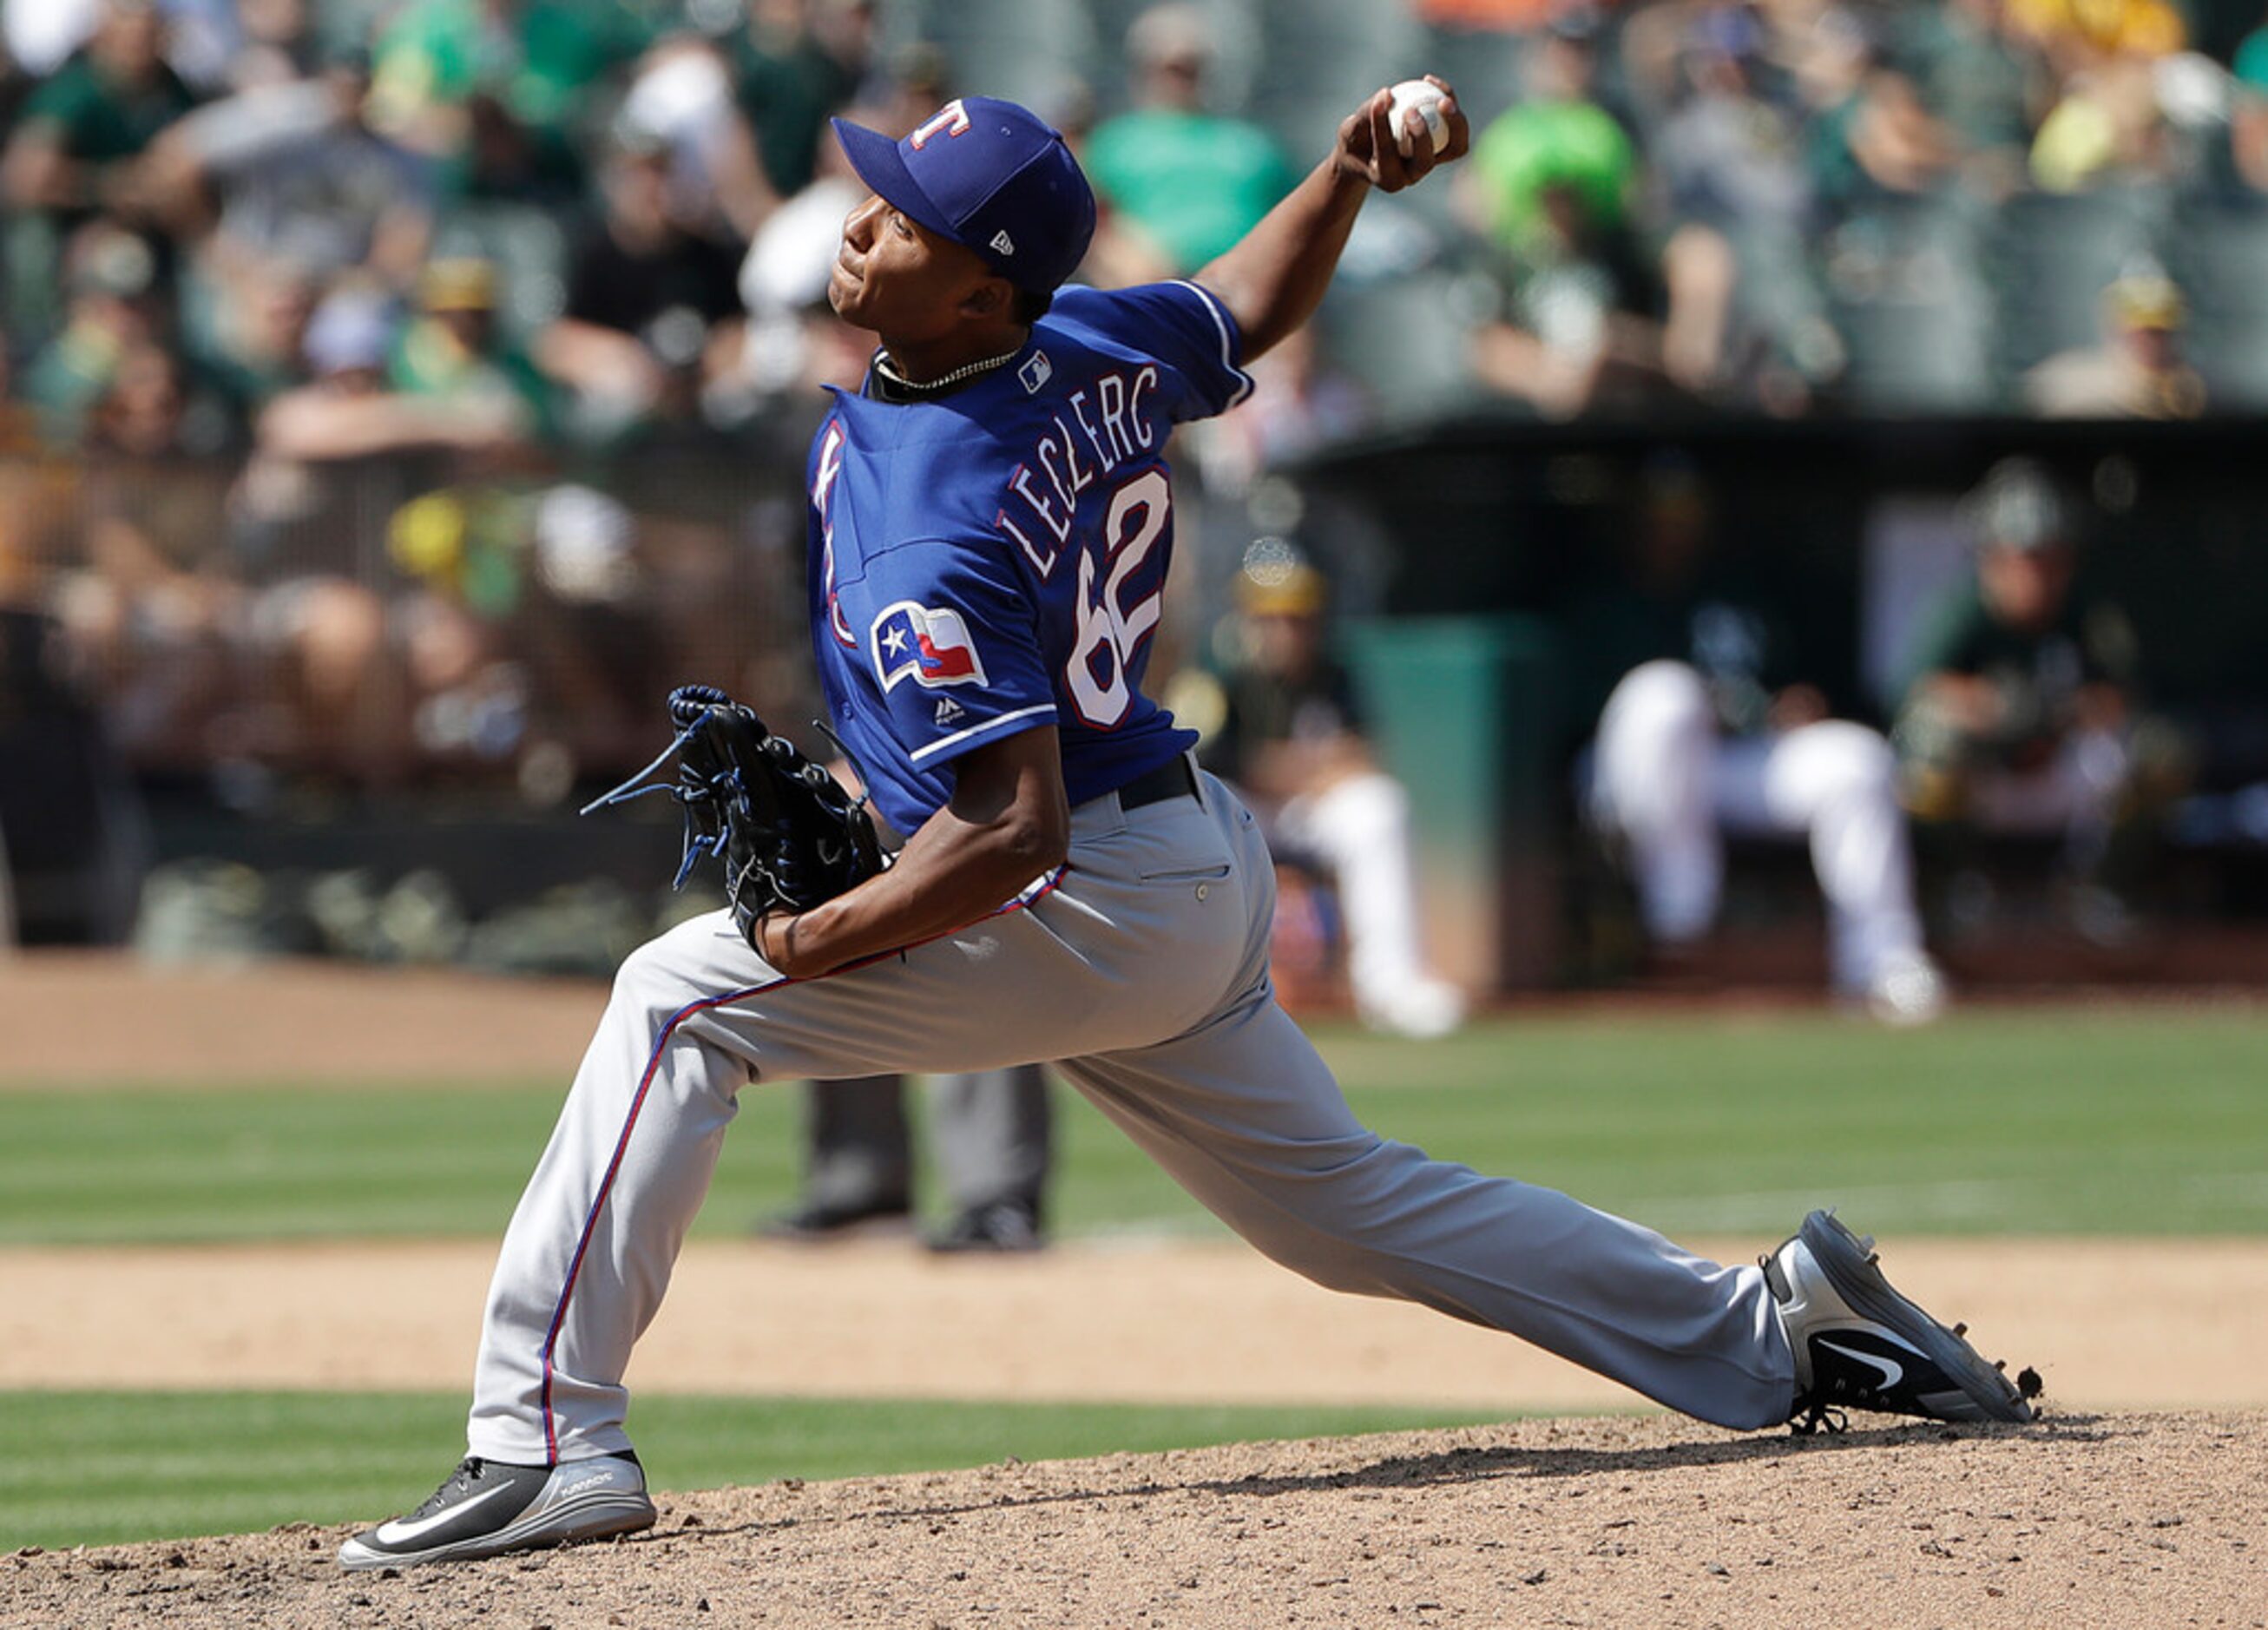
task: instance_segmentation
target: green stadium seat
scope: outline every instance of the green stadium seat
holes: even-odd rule
[[[2177,216],[2168,239],[2167,267],[2191,302],[2186,352],[2205,378],[2216,409],[2258,409],[2268,407],[2268,204],[2193,205]]]
[[[1208,104],[1215,112],[1241,116],[1248,114],[1259,41],[1259,26],[1254,0],[1201,0],[1200,8],[1212,24],[1217,54],[1208,85]],[[1089,0],[1085,8],[1092,24],[1092,50],[1083,70],[1103,114],[1123,110],[1131,100],[1130,64],[1125,50],[1126,35],[1132,24],[1160,0]]]
[[[955,92],[1005,97],[1050,113],[1058,111],[1069,89],[1080,83],[1096,51],[1094,26],[1087,6],[1060,4],[1060,0],[909,0],[903,22],[914,36],[936,45],[946,55]]]
[[[1391,423],[1449,417],[1483,396],[1469,365],[1470,336],[1478,313],[1469,275],[1447,265],[1436,265],[1370,281],[1344,280],[1335,285],[1317,319],[1325,353],[1336,366],[1361,383],[1381,420]]]
[[[1437,73],[1453,84],[1476,134],[1522,98],[1528,41],[1526,35],[1509,30],[1463,29],[1437,26],[1428,31],[1420,64],[1424,71]]]
[[[1272,129],[1294,155],[1320,155],[1329,148],[1347,113],[1369,92],[1418,73],[1426,66],[1426,33],[1406,7],[1396,4],[1317,6],[1309,0],[1259,0],[1256,9],[1260,32],[1259,67],[1253,85],[1249,114]]]
[[[1851,215],[1826,237],[1821,264],[1826,314],[1848,349],[1846,393],[1853,406],[1894,415],[1979,412],[1993,406],[1997,395],[1990,354],[1992,307],[1978,262],[1976,225],[1956,199],[1881,200]]]

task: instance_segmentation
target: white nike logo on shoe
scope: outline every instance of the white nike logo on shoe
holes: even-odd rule
[[[375,1530],[375,1537],[379,1542],[390,1545],[407,1544],[446,1523],[497,1496],[511,1491],[511,1484],[499,1484],[460,1503],[446,1508],[429,1517],[416,1520],[398,1519],[387,1523]]]
[[[1815,1345],[1880,1371],[1882,1376],[1881,1388],[1885,1390],[1896,1387],[1904,1378],[1905,1369],[1895,1361],[1877,1354],[1857,1351],[1821,1337],[1815,1337]]]

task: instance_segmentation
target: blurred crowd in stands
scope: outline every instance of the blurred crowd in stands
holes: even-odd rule
[[[1344,110],[1376,85],[1432,67],[1459,84],[1476,139],[1454,183],[1381,202],[1366,215],[1322,323],[1270,358],[1255,400],[1183,452],[1191,479],[1234,497],[1288,460],[1387,422],[1430,415],[2023,414],[2176,417],[2268,407],[2268,21],[2259,0],[0,0],[0,607],[38,617],[144,777],[240,767],[247,802],[274,764],[371,787],[500,767],[537,803],[642,757],[659,690],[696,671],[760,699],[799,690],[799,467],[823,384],[855,381],[869,342],[834,321],[823,295],[843,216],[859,195],[825,125],[834,112],[901,131],[963,89],[1032,100],[1073,138],[1107,205],[1086,278],[1107,284],[1190,272],[1233,240],[1290,186]]]
[[[9,0],[0,17],[0,190],[9,206],[0,285],[8,444],[137,454],[250,449],[302,462],[410,447],[502,458],[524,446],[603,447],[665,425],[733,428],[843,360],[806,335],[850,188],[824,126],[834,111],[900,128],[992,70],[983,54],[1032,5],[1013,0]],[[1334,115],[1370,81],[1432,63],[1462,82],[1477,141],[1458,182],[1381,219],[1372,258],[1456,269],[1470,378],[1555,416],[1669,400],[1788,414],[1915,395],[1922,405],[2184,417],[2210,403],[2213,367],[2181,359],[2191,319],[2242,326],[2262,299],[2215,261],[2256,247],[2268,180],[2268,27],[2219,61],[2195,48],[2205,0],[1440,0],[1343,7],[1231,0],[1138,8],[1095,0],[1084,38],[1110,35],[1092,83],[1069,52],[1044,84],[1112,210],[1088,275],[1098,282],[1194,270],[1262,214],[1308,161],[1304,125],[1256,92],[1252,59],[1318,51],[1335,13],[1375,13],[1337,41],[1395,55],[1315,65],[1309,94]],[[2028,355],[2072,279],[2102,334],[2086,356]]]
[[[1469,181],[1474,218],[1498,253],[1507,297],[1478,352],[1484,378],[1550,415],[1695,400],[1787,415],[1819,410],[2026,411],[2052,417],[2185,418],[2205,412],[2219,386],[2231,404],[2259,405],[2267,327],[2255,276],[2268,181],[2268,31],[2252,33],[2226,63],[2195,49],[2191,18],[2170,0],[1972,0],[1871,6],[1795,3],[1554,9],[1525,62],[1521,98],[1482,132]],[[2183,337],[2194,309],[2224,357],[2193,365]]]

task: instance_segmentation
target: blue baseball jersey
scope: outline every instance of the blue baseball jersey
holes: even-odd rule
[[[817,666],[833,726],[869,778],[875,804],[895,829],[909,835],[951,797],[957,758],[977,747],[1042,725],[1058,728],[1066,792],[1073,805],[1115,789],[1189,749],[1196,738],[1143,693],[1142,682],[1172,555],[1174,518],[1164,447],[1174,424],[1221,412],[1248,393],[1235,322],[1216,298],[1191,283],[1168,283],[1114,291],[1065,288],[1012,362],[934,400],[892,402],[843,391],[814,439],[807,473],[811,615]]]

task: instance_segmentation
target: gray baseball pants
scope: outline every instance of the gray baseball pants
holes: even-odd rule
[[[1734,1428],[1778,1425],[1793,1406],[1793,1361],[1759,1268],[1719,1266],[1555,1191],[1482,1175],[1372,1133],[1353,1117],[1325,1064],[1274,999],[1266,971],[1274,874],[1255,819],[1219,781],[1201,776],[1202,798],[1175,797],[1127,813],[1110,794],[1074,809],[1069,862],[1055,885],[961,933],[811,981],[785,980],[755,955],[721,911],[681,924],[628,957],[548,1147],[509,1225],[489,1299],[468,1432],[470,1453],[506,1462],[545,1464],[626,1449],[624,1375],[633,1346],[657,1310],[744,1087],[752,1081],[827,1080],[895,1072],[968,1072],[1056,1059],[1059,1072],[1201,1202],[1272,1259],[1334,1289],[1406,1299],[1529,1340],[1686,1413]]]

